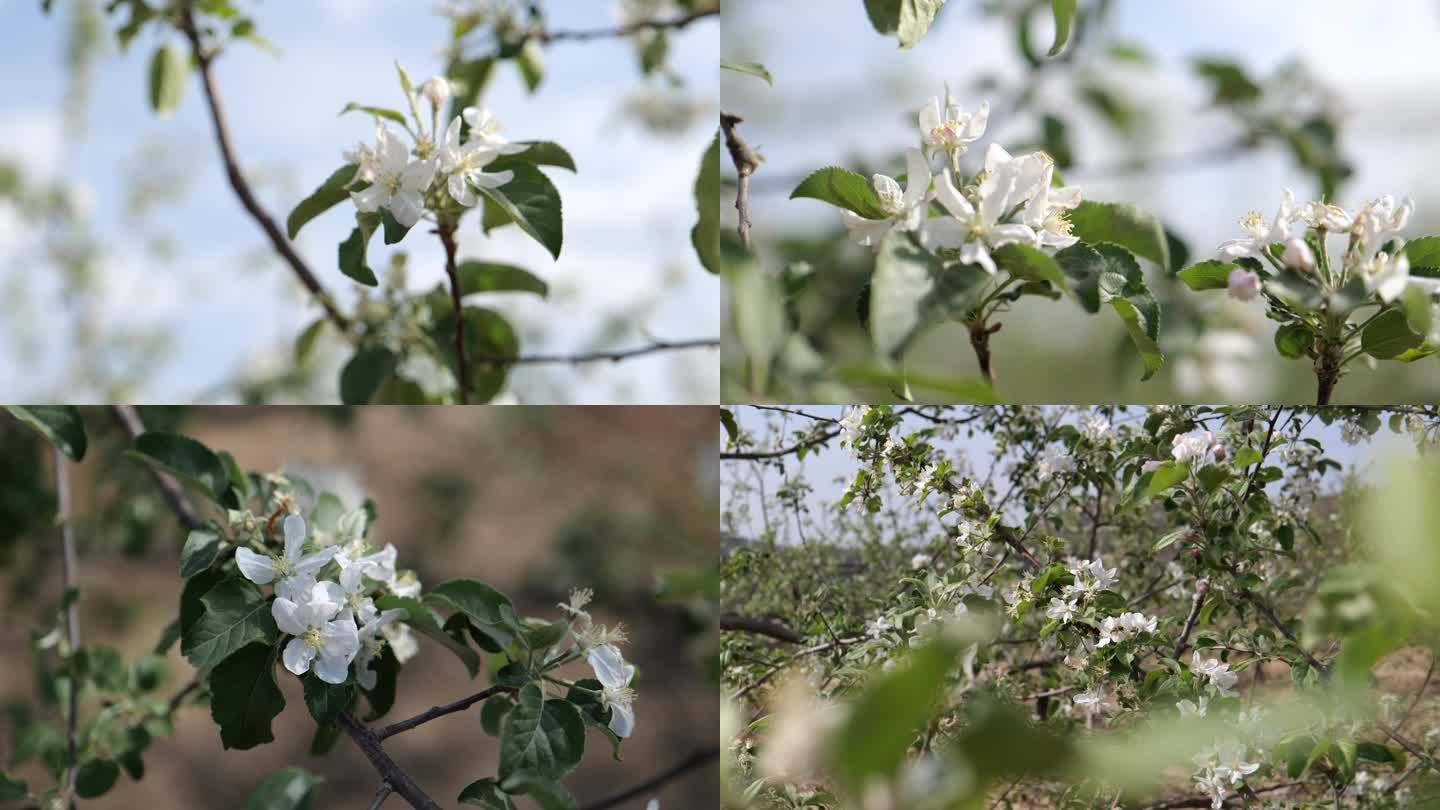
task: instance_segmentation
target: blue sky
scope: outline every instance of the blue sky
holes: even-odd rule
[[[244,370],[282,366],[294,337],[316,314],[286,269],[276,263],[223,179],[197,83],[189,83],[179,113],[163,121],[151,114],[145,99],[145,64],[161,38],[152,32],[136,41],[128,54],[108,53],[96,67],[85,131],[66,132],[63,111],[66,2],[48,19],[35,0],[0,0],[0,113],[6,122],[0,152],[43,177],[72,183],[87,199],[106,252],[106,324],[167,323],[173,338],[169,362],[137,395],[147,401],[187,400]],[[513,68],[500,72],[486,100],[512,138],[557,140],[574,154],[580,173],[551,172],[565,205],[565,246],[558,263],[512,227],[483,238],[473,217],[462,234],[461,255],[525,265],[553,285],[550,302],[513,295],[487,301],[511,314],[530,352],[560,352],[592,347],[607,318],[657,299],[654,309],[609,345],[628,346],[647,342],[646,333],[672,339],[718,336],[718,281],[700,268],[689,245],[695,172],[715,127],[710,112],[675,137],[651,135],[621,113],[626,97],[644,86],[629,42],[602,39],[593,43],[553,45],[546,50],[547,77],[537,96],[527,96]],[[437,52],[448,40],[448,23],[426,2],[319,0],[301,3],[240,2],[281,55],[236,46],[215,68],[239,153],[269,210],[278,218],[340,165],[340,151],[374,135],[365,115],[335,116],[347,101],[401,107],[393,64],[398,59],[418,81],[442,68]],[[718,355],[704,349],[588,368],[542,367],[516,372],[514,388],[527,401],[716,401]],[[154,221],[172,236],[179,251],[170,261],[157,261],[146,251],[146,238],[127,217],[127,174],[147,175],[153,169],[135,158],[143,144],[157,145],[189,187],[181,204],[156,210]],[[56,394],[55,371],[65,364],[64,335],[48,333],[42,317],[38,333],[47,348],[38,359],[22,358],[0,344],[0,377],[6,400]],[[695,23],[671,42],[671,66],[686,79],[691,97],[713,105],[717,93],[718,21]],[[335,267],[335,250],[354,222],[339,206],[300,234],[298,248],[342,302],[353,301],[349,283]],[[611,3],[567,0],[547,3],[554,28],[590,28],[617,24]],[[428,288],[444,277],[438,241],[418,231],[407,238],[412,289]],[[27,270],[8,260],[21,251],[0,249],[0,278]],[[387,255],[377,239],[370,247],[371,266],[385,267]],[[320,390],[336,396],[328,371]],[[662,292],[667,277],[679,284]]]
[[[1112,24],[1115,38],[1139,43],[1155,58],[1152,70],[1106,68],[1105,76],[1136,104],[1153,112],[1153,128],[1139,146],[1150,155],[1183,155],[1228,142],[1239,132],[1226,116],[1206,111],[1210,90],[1192,74],[1190,60],[1202,55],[1233,59],[1261,78],[1294,57],[1334,89],[1344,113],[1343,144],[1357,171],[1338,201],[1351,208],[1382,194],[1413,196],[1417,209],[1406,238],[1440,232],[1440,197],[1431,181],[1440,165],[1434,149],[1440,114],[1433,88],[1440,84],[1440,60],[1434,59],[1434,42],[1440,34],[1440,4],[1430,0],[1393,0],[1362,5],[1348,0],[1115,0]],[[721,75],[724,107],[745,117],[745,136],[766,158],[753,183],[762,190],[750,204],[756,230],[829,228],[839,220],[834,208],[811,200],[786,201],[789,188],[765,187],[764,178],[796,178],[825,165],[887,162],[915,143],[915,111],[948,82],[965,89],[982,71],[1013,78],[1023,74],[1009,27],[979,17],[975,0],[950,0],[928,36],[910,51],[872,31],[860,0],[820,3],[775,3],[764,0],[729,0],[725,5],[724,57],[764,62],[775,78],[774,88],[735,73]],[[1180,227],[1196,256],[1212,251],[1220,241],[1239,235],[1238,218],[1253,208],[1272,214],[1287,186],[1306,199],[1317,190],[1287,154],[1274,146],[1225,163],[1174,167],[1162,174],[1125,178],[1084,175],[1070,178],[1089,199],[1133,201]],[[1123,331],[1114,319],[1088,317],[1078,307],[1022,301],[997,341],[1018,341],[1021,334],[1065,333],[1078,346],[1119,339]],[[1077,112],[1062,78],[1042,85],[1039,95],[1068,117],[1080,158],[1099,163],[1134,157],[1136,147],[1109,134],[1089,113]],[[961,332],[938,329],[911,352],[919,369],[973,374],[973,359],[952,349],[966,339]],[[1254,336],[1261,357],[1269,357],[1270,324],[1256,304],[1231,303],[1212,296],[1220,317]],[[1299,363],[1284,365],[1288,382],[1279,381],[1275,362],[1255,382],[1252,399],[1310,394]],[[1440,362],[1403,367],[1413,397],[1440,397]],[[1033,124],[992,113],[988,132],[977,148],[1030,135]],[[1117,401],[1140,399],[1156,388],[1138,383],[1139,373],[1115,383]],[[1050,21],[1038,13],[1034,41],[1050,42]],[[1341,393],[1365,388],[1342,382]],[[1378,386],[1387,380],[1357,372]],[[981,99],[961,97],[972,109]]]

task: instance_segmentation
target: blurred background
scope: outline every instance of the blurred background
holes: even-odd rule
[[[0,392],[7,401],[118,402],[337,401],[336,374],[344,356],[332,332],[297,369],[295,338],[319,312],[243,210],[225,180],[199,86],[192,74],[175,115],[157,119],[147,100],[147,67],[154,49],[181,38],[152,25],[122,52],[115,36],[129,12],[106,15],[104,0],[0,0],[0,298]],[[630,347],[658,339],[714,338],[718,333],[718,283],[696,260],[689,233],[696,220],[693,187],[702,154],[714,135],[719,25],[714,16],[673,32],[657,65],[644,69],[641,42],[628,36],[554,43],[543,49],[543,78],[531,93],[512,61],[498,68],[484,98],[512,139],[552,139],[572,152],[580,172],[549,171],[563,201],[565,242],[559,261],[513,227],[484,236],[473,216],[461,232],[460,256],[522,265],[550,284],[549,299],[514,293],[477,296],[512,320],[526,354]],[[214,68],[238,155],[264,206],[279,221],[341,164],[341,151],[373,137],[373,121],[364,114],[336,115],[347,102],[404,108],[393,64],[401,62],[418,82],[445,69],[453,21],[442,13],[543,6],[550,30],[612,28],[634,19],[670,19],[682,15],[671,0],[513,2],[502,0],[401,3],[359,0],[276,3],[235,0],[272,50],[243,43],[227,49]],[[528,366],[513,371],[505,401],[714,403],[716,352],[704,349],[654,354],[617,364]],[[359,289],[336,269],[336,246],[353,228],[353,216],[339,206],[304,228],[296,247],[348,312]],[[443,252],[434,236],[418,232],[397,247],[409,253],[407,290],[425,290],[443,280]],[[373,241],[369,263],[382,275],[394,250]]]
[[[177,430],[234,456],[245,469],[293,471],[352,505],[372,496],[380,513],[374,536],[397,545],[401,566],[416,568],[425,586],[454,577],[478,577],[510,595],[521,615],[551,616],[572,587],[593,587],[595,622],[623,622],[631,632],[626,654],[639,668],[636,730],[616,763],[603,736],[589,734],[585,759],[565,783],[583,806],[641,782],[698,750],[714,750],[718,715],[715,674],[717,561],[718,475],[714,408],[371,408],[141,408],[149,428]],[[176,566],[183,533],[139,463],[121,453],[126,443],[104,409],[83,409],[92,444],[84,462],[70,470],[76,509],[82,635],[86,643],[112,646],[128,659],[150,652],[165,625],[174,619],[182,583]],[[30,651],[32,627],[54,615],[59,599],[60,568],[50,447],[14,419],[0,418],[0,577],[4,587],[0,627],[0,767],[38,786],[51,784],[33,762],[15,770],[9,767],[20,743],[15,734],[26,715],[55,722],[58,709],[37,700],[47,693],[42,669]],[[145,755],[146,776],[137,783],[125,778],[106,797],[84,803],[93,808],[237,808],[264,776],[289,764],[323,775],[314,807],[366,807],[379,783],[374,771],[351,741],[342,739],[326,757],[308,755],[315,724],[306,711],[297,679],[280,678],[288,706],[275,722],[275,742],[246,751],[222,751],[218,729],[202,705],[180,708],[173,736],[157,738]],[[481,730],[478,709],[447,717],[386,742],[387,752],[445,807],[470,782],[496,770],[498,743]],[[422,638],[419,656],[403,670],[389,723],[473,693],[489,682],[485,675],[472,682],[452,653]],[[707,807],[716,804],[715,764],[710,761],[656,791],[663,807]],[[162,697],[178,689],[194,673],[175,647],[166,658]],[[645,797],[619,807],[644,807]]]
[[[845,246],[838,210],[814,200],[785,199],[806,173],[830,165],[893,175],[903,171],[902,151],[916,144],[915,112],[949,82],[967,110],[990,99],[989,129],[969,157],[978,161],[988,143],[1049,151],[1069,184],[1081,186],[1086,199],[1133,202],[1154,214],[1188,246],[1192,262],[1212,257],[1219,242],[1242,234],[1237,220],[1252,208],[1272,217],[1286,187],[1305,200],[1325,194],[1350,209],[1383,194],[1413,197],[1417,213],[1402,236],[1409,238],[1440,232],[1440,197],[1430,183],[1440,111],[1431,89],[1440,78],[1440,64],[1427,57],[1440,27],[1440,2],[1400,0],[1358,8],[1342,0],[1147,2],[1140,0],[1081,0],[1082,22],[1068,50],[1054,61],[1042,58],[1054,39],[1050,3],[1039,0],[949,0],[926,36],[909,51],[873,30],[861,0],[828,3],[820,14],[810,4],[728,0],[724,3],[722,57],[763,63],[775,79],[773,87],[741,73],[721,72],[722,108],[745,118],[741,133],[765,160],[751,182],[751,215],[763,265],[793,289],[810,273],[790,310],[829,360],[868,362],[868,341],[854,324],[854,296],[870,270],[867,249]],[[1147,283],[1164,305],[1162,345],[1170,362],[1156,378],[1142,384],[1140,365],[1117,317],[1089,316],[1071,302],[1023,298],[991,341],[1002,392],[1008,400],[1057,402],[1248,401],[1313,402],[1314,379],[1307,360],[1282,361],[1271,344],[1274,328],[1258,302],[1243,304],[1219,295],[1193,294],[1149,267]],[[1440,363],[1432,361],[1355,369],[1337,387],[1336,402],[1433,401],[1440,392]],[[965,329],[957,324],[930,331],[907,355],[907,371],[953,378],[978,375]],[[826,389],[814,389],[781,399],[830,399]]]

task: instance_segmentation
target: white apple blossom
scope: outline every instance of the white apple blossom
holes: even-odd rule
[[[454,117],[447,128],[444,141],[438,150],[439,171],[446,177],[446,188],[451,198],[457,203],[466,207],[474,207],[480,200],[473,188],[498,188],[512,181],[515,173],[508,170],[491,173],[486,172],[485,168],[504,153],[504,147],[489,144],[473,135],[466,142],[461,144],[461,117]]]
[[[1251,211],[1239,221],[1247,233],[1246,237],[1229,240],[1219,246],[1219,253],[1228,260],[1245,256],[1260,257],[1267,254],[1270,244],[1286,241],[1290,235],[1290,228],[1295,222],[1299,211],[1293,192],[1287,189],[1284,193],[1281,205],[1274,220],[1267,222],[1260,212]]]
[[[912,557],[910,562],[912,570],[920,570],[930,563],[930,555],[923,553],[917,553]]]
[[[1073,468],[1074,462],[1069,452],[1062,447],[1048,447],[1039,457],[1036,462],[1036,474],[1043,481]]]
[[[303,599],[315,581],[315,575],[336,555],[336,549],[330,548],[306,554],[303,549],[308,532],[304,518],[298,514],[289,514],[283,522],[284,546],[282,555],[263,555],[243,546],[236,549],[236,563],[242,574],[251,581],[260,585],[274,583],[277,595],[295,601]]]
[[[282,657],[285,667],[295,675],[302,675],[314,668],[317,677],[329,683],[340,684],[346,680],[350,664],[360,649],[358,629],[350,612],[343,609],[345,594],[336,582],[316,582],[304,599],[299,602],[278,596],[272,604],[272,614],[279,629],[294,638],[286,644]]]
[[[936,198],[950,215],[925,219],[920,230],[922,244],[932,250],[955,250],[962,262],[978,265],[991,275],[998,271],[989,250],[1013,243],[1036,244],[1039,237],[1030,226],[1022,223],[1002,223],[1003,219],[1015,205],[1014,192],[1017,179],[1012,172],[1004,172],[988,177],[977,187],[978,205],[974,204],[956,188],[951,172],[946,169],[936,183]]]
[[[1245,761],[1245,746],[1237,742],[1230,742],[1220,747],[1217,753],[1217,763],[1214,768],[1215,774],[1218,778],[1227,779],[1233,785],[1237,785],[1243,782],[1245,777],[1259,769],[1259,764]]]
[[[1119,620],[1122,627],[1130,634],[1145,633],[1155,633],[1157,629],[1157,617],[1147,617],[1138,612],[1121,613]]]
[[[1183,699],[1177,702],[1176,706],[1181,717],[1202,717],[1206,716],[1208,708],[1208,696],[1201,696],[1197,702],[1187,699]]]
[[[932,97],[927,105],[921,108],[918,119],[922,140],[932,156],[938,153],[944,153],[953,167],[958,166],[958,158],[968,152],[968,145],[983,136],[988,122],[989,102],[983,100],[974,113],[967,113],[953,98],[947,83],[943,109],[939,97]]]
[[[1209,430],[1204,430],[1191,434],[1177,434],[1172,440],[1172,455],[1175,460],[1182,463],[1187,463],[1203,458],[1211,449],[1214,443],[1214,436]]]
[[[906,151],[906,184],[903,192],[897,180],[878,173],[872,176],[872,185],[888,217],[881,219],[869,219],[846,209],[841,212],[842,221],[856,244],[878,249],[885,235],[894,230],[905,232],[914,231],[922,222],[928,202],[932,175],[928,164],[919,148]]]
[[[1111,423],[1102,416],[1096,414],[1088,417],[1083,423],[1081,429],[1082,435],[1092,442],[1099,443],[1108,437],[1111,430]]]
[[[389,644],[397,659],[402,664],[411,659],[418,654],[419,647],[418,641],[412,628],[407,624],[399,624],[391,623],[382,626],[381,631]]]
[[[850,447],[854,447],[862,432],[865,409],[860,406],[847,410],[840,421],[841,439],[843,444]]]
[[[1112,644],[1118,644],[1128,640],[1128,635],[1116,617],[1107,617],[1102,621],[1100,635],[1096,643],[1096,647],[1103,647]]]
[[[385,641],[377,637],[387,625],[406,615],[407,611],[396,609],[373,614],[371,618],[363,621],[358,631],[360,646],[353,663],[358,684],[366,690],[374,689],[377,682],[377,675],[372,666],[374,659],[383,652]]]
[[[1403,230],[1413,212],[1413,203],[1407,196],[1398,202],[1389,194],[1363,204],[1354,216],[1350,231],[1357,244],[1367,247],[1377,246],[1386,236]]]
[[[1206,769],[1195,776],[1195,784],[1211,797],[1211,804],[1212,810],[1219,810],[1223,807],[1227,793],[1227,788],[1225,780],[1216,774],[1213,770]]]
[[[603,688],[602,700],[611,710],[610,728],[618,737],[627,738],[632,733],[635,720],[633,708],[635,692],[629,687],[635,673],[635,666],[625,661],[618,647],[612,644],[601,644],[586,651],[586,658]]]
[[[1440,293],[1440,278],[1411,276],[1408,257],[1402,252],[1392,256],[1384,251],[1380,251],[1371,259],[1360,264],[1360,269],[1370,290],[1386,303],[1390,303],[1400,298],[1408,287],[1415,286],[1428,295]]]
[[[357,565],[341,570],[339,577],[339,584],[343,594],[342,601],[344,609],[349,611],[360,625],[374,620],[378,612],[366,586],[362,568]]]
[[[355,178],[369,180],[370,187],[351,193],[351,197],[360,213],[372,213],[386,207],[399,223],[407,228],[417,224],[424,212],[423,195],[435,176],[437,167],[435,161],[428,159],[411,159],[410,149],[382,123],[376,123],[376,149],[346,154],[347,159],[353,157],[362,161]]]
[[[1283,264],[1291,269],[1304,274],[1314,269],[1315,263],[1315,255],[1309,244],[1301,237],[1291,237],[1285,241],[1285,248],[1281,258]]]
[[[426,99],[433,109],[438,110],[448,103],[451,95],[451,88],[447,79],[442,76],[435,76],[422,83],[418,90],[420,95]]]
[[[1341,207],[1321,201],[1311,201],[1302,206],[1299,212],[1299,217],[1308,227],[1335,232],[1348,232],[1353,224],[1353,217]]]
[[[1076,601],[1070,600],[1063,600],[1056,597],[1052,597],[1046,611],[1047,617],[1060,620],[1063,623],[1067,623],[1073,620],[1077,607]]]
[[[1198,675],[1207,678],[1220,696],[1233,696],[1237,694],[1231,689],[1238,680],[1238,674],[1230,671],[1227,665],[1214,658],[1202,660],[1198,650],[1192,653],[1192,671]]]
[[[1114,709],[1113,699],[1103,684],[1090,690],[1076,694],[1073,699],[1073,703],[1088,719],[1098,715],[1106,714]]]

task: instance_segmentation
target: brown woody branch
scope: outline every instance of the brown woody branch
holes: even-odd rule
[[[720,617],[720,630],[742,632],[766,636],[781,641],[794,644],[801,643],[804,639],[803,635],[791,628],[781,623],[764,619],[739,615],[727,612]]]
[[[453,222],[444,222],[435,229],[444,247],[446,258],[446,271],[449,283],[455,320],[454,343],[459,388],[458,399],[460,404],[467,404],[470,387],[469,378],[470,374],[469,363],[466,352],[465,323],[462,301],[462,292],[456,264],[457,247]]]
[[[497,694],[515,691],[509,687],[498,685],[482,690],[475,694],[449,704],[434,707],[411,718],[388,725],[375,731],[377,739],[382,740],[399,733],[412,729],[437,718],[464,710]]]
[[[213,53],[204,47],[190,2],[180,3],[179,28],[188,40],[201,81],[217,143],[230,185],[245,209],[266,234],[274,249],[291,268],[301,283],[321,305],[327,316],[342,333],[349,333],[350,321],[338,308],[317,277],[298,254],[276,222],[262,207],[244,175],[237,159],[213,73]]]
[[[645,31],[680,30],[699,20],[719,15],[721,9],[717,8],[697,11],[669,20],[644,20],[616,27],[589,29],[550,31],[541,31],[535,37],[544,44],[563,41],[580,42],[604,38],[621,38]]]
[[[358,721],[348,712],[343,712],[337,720],[337,724],[353,739],[372,765],[394,792],[404,798],[417,810],[440,810],[440,806],[429,797],[385,752],[375,732]]]
[[[768,451],[744,451],[722,452],[720,456],[721,460],[762,460],[783,457],[826,442],[839,435],[839,430],[820,433],[809,439],[802,441],[790,446]]]
[[[652,792],[667,782],[718,757],[720,752],[718,748],[709,748],[695,751],[682,760],[651,778],[617,794],[585,806],[580,810],[607,810],[623,803]]]
[[[737,174],[737,188],[735,205],[738,215],[737,232],[743,245],[748,249],[750,245],[749,232],[750,226],[748,198],[750,179],[759,166],[760,162],[758,155],[752,150],[735,129],[744,119],[731,113],[721,112],[720,120],[727,147]]]

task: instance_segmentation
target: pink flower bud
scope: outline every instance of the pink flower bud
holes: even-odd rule
[[[1238,267],[1230,273],[1227,280],[1228,295],[1240,301],[1248,301],[1254,299],[1259,294],[1260,280],[1256,273]]]
[[[1315,262],[1314,254],[1310,246],[1302,239],[1298,237],[1292,237],[1285,242],[1285,247],[1282,257],[1283,263],[1288,267],[1298,272],[1309,272],[1314,268]]]

